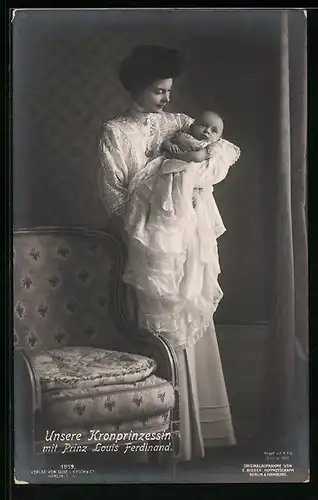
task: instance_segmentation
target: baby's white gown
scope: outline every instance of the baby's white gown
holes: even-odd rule
[[[151,139],[146,133],[150,126],[145,121],[145,114],[131,113],[130,119],[120,117],[107,124],[101,142],[101,157],[103,168],[99,178],[102,197],[108,207],[113,197],[113,206],[120,198],[127,199],[123,184],[131,195],[125,219],[126,226],[131,242],[129,252],[130,256],[124,279],[137,288],[140,320],[159,331],[163,330],[176,349],[180,372],[181,442],[180,462],[204,456],[204,447],[234,445],[235,440],[229,404],[213,320],[213,314],[223,294],[216,279],[220,271],[217,249],[217,239],[225,230],[213,196],[213,185],[226,178],[229,167],[239,158],[239,149],[229,142],[222,139],[209,159],[201,164],[191,164],[192,168],[180,174],[157,175],[165,159],[161,156],[156,156],[143,167],[136,165],[136,159],[143,157]],[[183,125],[188,126],[192,120],[184,115],[164,113],[147,115],[155,133],[152,141],[158,146],[167,136],[176,132]],[[194,210],[192,203],[193,186],[205,188],[196,192],[196,205]],[[171,172],[181,164],[176,160],[171,160]],[[152,192],[152,211],[147,203]],[[158,300],[160,294],[168,300]],[[163,224],[162,214],[167,216]],[[141,141],[141,134],[147,140]],[[176,314],[178,307],[182,314]],[[174,265],[174,273],[170,272]]]

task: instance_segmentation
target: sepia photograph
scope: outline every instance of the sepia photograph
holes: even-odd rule
[[[13,239],[14,445],[14,481],[33,484],[83,483],[300,483],[309,481],[308,268],[307,241],[307,93],[306,11],[299,9],[17,9],[11,11]]]

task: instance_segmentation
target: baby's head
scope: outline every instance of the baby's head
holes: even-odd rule
[[[208,141],[212,143],[218,141],[221,137],[223,132],[224,126],[223,121],[220,116],[216,113],[207,110],[202,113],[192,124],[190,130],[193,137],[200,141]]]

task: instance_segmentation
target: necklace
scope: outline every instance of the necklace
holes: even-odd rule
[[[158,148],[158,144],[154,141],[154,137],[157,131],[158,125],[155,113],[149,113],[144,110],[140,105],[133,101],[131,108],[132,117],[142,124],[146,128],[145,133],[146,137],[145,146],[145,154],[147,158],[152,158],[155,154]]]
[[[147,140],[145,153],[148,158],[149,158],[153,157],[157,149],[157,145],[154,141],[154,137],[157,129],[157,125],[156,120],[154,116],[152,116],[148,118],[147,123],[148,121],[147,126],[149,127],[148,132],[148,136]]]

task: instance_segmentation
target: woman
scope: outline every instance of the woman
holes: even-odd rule
[[[117,217],[122,227],[128,200],[128,189],[137,173],[155,168],[163,161],[161,145],[182,128],[187,131],[193,119],[181,113],[165,113],[164,108],[169,101],[174,78],[182,73],[183,59],[178,51],[152,46],[139,46],[122,62],[119,75],[121,83],[130,95],[132,101],[129,109],[119,116],[105,123],[100,141],[100,152],[101,166],[98,177],[100,191],[107,213]],[[203,457],[205,447],[234,445],[235,441],[229,405],[215,331],[211,326],[194,346],[190,345],[176,351],[179,364],[180,376],[181,428],[181,450],[179,460],[184,461]]]

